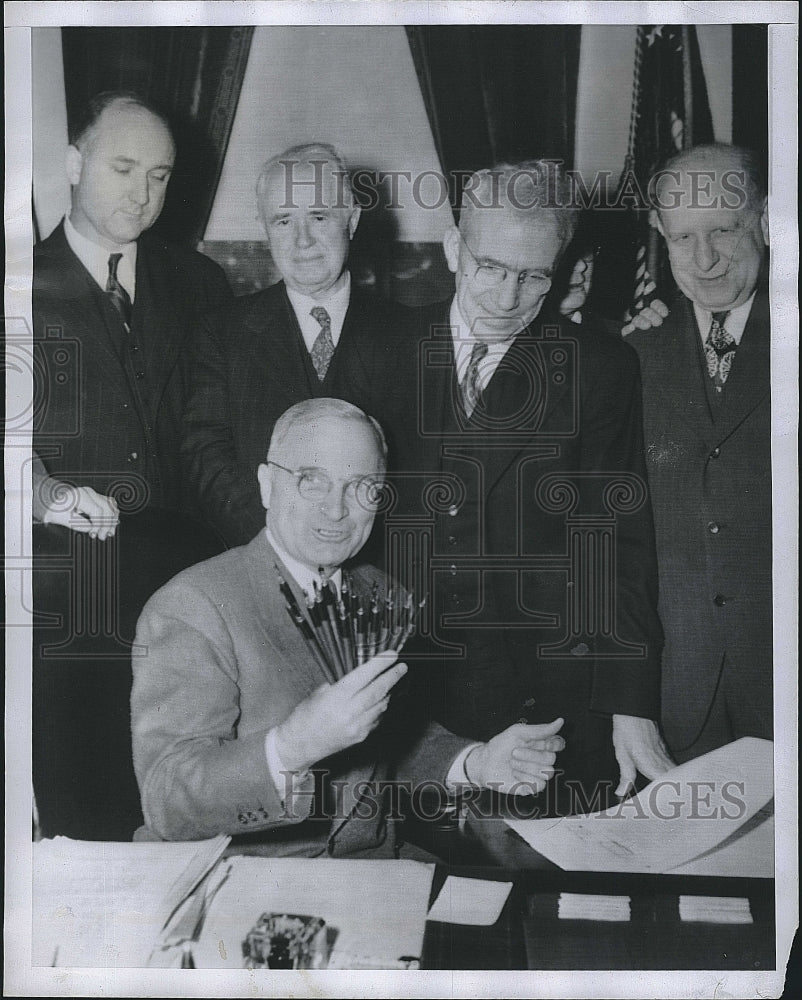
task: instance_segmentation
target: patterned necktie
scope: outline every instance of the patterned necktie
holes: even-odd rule
[[[123,255],[119,253],[114,253],[109,256],[108,267],[108,277],[105,290],[115,308],[122,319],[127,329],[130,329],[132,305],[130,297],[128,293],[118,280],[117,273],[119,262]]]
[[[712,314],[711,326],[704,344],[704,350],[709,378],[713,380],[715,391],[721,393],[730,371],[737,345],[733,338],[726,330],[724,326],[729,312],[717,312]]]
[[[488,352],[488,344],[481,342],[476,342],[473,347],[465,375],[460,385],[461,400],[467,417],[470,418],[481,396],[481,388],[479,384],[479,365]]]
[[[309,312],[322,328],[314,343],[310,353],[312,362],[320,382],[324,382],[335,348],[332,337],[331,328],[331,319],[326,309],[321,306],[316,306]]]

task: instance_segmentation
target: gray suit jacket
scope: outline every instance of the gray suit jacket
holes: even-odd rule
[[[658,551],[660,595],[659,610],[667,638],[663,658],[662,707],[664,732],[672,750],[679,753],[697,738],[720,683],[736,730],[731,736],[772,737],[772,593],[770,331],[768,287],[760,285],[719,406],[711,411],[700,356],[700,337],[690,301],[681,296],[661,329],[635,333],[627,339],[639,353],[643,383],[645,441]]]
[[[451,762],[467,742],[432,724],[423,724],[400,740],[398,731],[390,741],[384,723],[363,743],[335,755],[318,765],[343,784],[338,818],[317,820],[309,815],[321,805],[311,794],[295,797],[287,810],[269,775],[264,746],[267,731],[285,719],[295,706],[326,680],[285,609],[273,565],[279,561],[262,530],[251,543],[186,570],[154,595],[139,618],[136,641],[146,654],[133,660],[132,720],[134,761],[146,825],[158,838],[176,840],[210,837],[219,833],[255,835],[280,853],[392,856],[393,842],[383,802],[367,801],[372,792],[358,783],[398,776],[411,780],[444,779]],[[383,590],[385,577],[370,566],[354,570],[355,584],[369,594],[375,580]],[[388,742],[397,743],[397,770],[380,757]]]

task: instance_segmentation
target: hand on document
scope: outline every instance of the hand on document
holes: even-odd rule
[[[620,769],[620,781],[615,793],[618,797],[624,797],[633,788],[638,771],[651,781],[674,767],[675,763],[669,755],[655,722],[644,718],[615,714],[613,718],[613,741],[616,758]]]
[[[483,786],[491,786],[504,793],[516,795],[529,795],[542,791],[553,776],[556,753],[565,747],[565,741],[558,733],[563,724],[563,719],[559,718],[548,724],[528,725],[518,723],[511,726],[485,744],[477,747],[465,758],[465,771],[472,783]]]

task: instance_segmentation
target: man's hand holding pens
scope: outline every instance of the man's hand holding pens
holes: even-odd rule
[[[322,685],[296,706],[290,715],[276,728],[277,748],[282,763],[288,771],[303,772],[328,756],[362,742],[378,725],[388,706],[391,690],[407,671],[406,663],[396,663],[398,653],[388,649],[358,666],[334,683]]]
[[[548,724],[529,725],[516,723],[487,742],[472,749],[465,760],[464,767],[467,776],[472,784],[492,787],[505,794],[530,795],[542,791],[555,773],[554,765],[557,752],[565,748],[565,741],[558,733],[564,722],[561,717]]]

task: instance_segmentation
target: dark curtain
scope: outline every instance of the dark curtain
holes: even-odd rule
[[[464,179],[470,172],[504,161],[517,161],[532,157],[563,160],[567,167],[573,167],[575,111],[581,26],[577,25],[553,26],[514,26],[414,26],[406,29],[432,131],[443,170],[449,177],[451,204],[459,206]]]
[[[751,149],[759,154],[764,171],[767,177],[768,163],[768,24],[735,24],[733,30],[733,143]]]
[[[163,212],[153,229],[166,238],[194,245],[202,238],[210,214],[231,130],[245,70],[253,31],[252,27],[97,27],[62,29],[67,116],[70,124],[79,106],[101,90],[135,90],[164,111],[170,119],[179,152]]]

